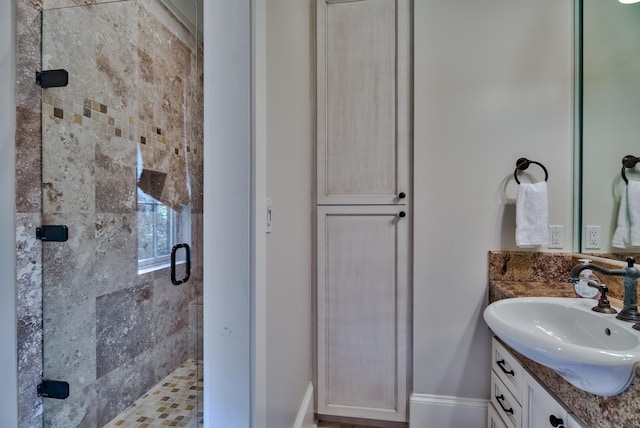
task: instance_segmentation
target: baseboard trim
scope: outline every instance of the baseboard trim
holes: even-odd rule
[[[449,396],[412,393],[410,400],[410,428],[434,427],[436,426],[449,427],[476,426],[479,420],[486,420],[488,408],[488,400]]]
[[[314,417],[314,406],[313,402],[314,392],[314,388],[312,383],[309,384],[306,391],[300,406],[293,428],[315,428]]]

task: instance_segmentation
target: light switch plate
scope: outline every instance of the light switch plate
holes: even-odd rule
[[[266,200],[266,232],[267,234],[272,232],[272,200],[268,197]]]

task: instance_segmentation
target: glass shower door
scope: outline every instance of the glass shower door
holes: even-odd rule
[[[42,49],[43,209],[43,373],[44,427],[49,427],[174,426],[197,427],[202,423],[202,173],[202,42],[197,26],[196,1],[129,0],[111,1],[79,6],[75,0],[44,0]]]

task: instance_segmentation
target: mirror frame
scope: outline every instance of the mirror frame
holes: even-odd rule
[[[576,253],[582,253],[582,196],[583,184],[582,167],[583,145],[582,137],[583,123],[583,107],[582,103],[583,79],[583,7],[582,0],[574,0],[574,93],[574,136],[573,140],[574,144],[573,187],[574,198],[573,217],[573,251]]]

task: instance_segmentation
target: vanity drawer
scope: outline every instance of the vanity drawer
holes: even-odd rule
[[[498,413],[491,401],[488,405],[488,419],[487,428],[508,428]]]
[[[491,403],[496,411],[500,416],[502,420],[508,428],[522,428],[522,407],[520,404],[506,387],[504,383],[499,379],[496,373],[492,370],[491,375]]]
[[[519,403],[522,403],[524,383],[524,369],[520,364],[504,346],[494,337],[492,340],[492,369]]]

